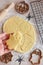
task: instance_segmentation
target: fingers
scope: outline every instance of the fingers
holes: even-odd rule
[[[1,35],[0,33],[0,38],[2,41],[5,37],[6,33],[2,33]]]
[[[0,38],[1,40],[5,40],[9,39],[10,35],[11,34],[2,33],[1,35],[0,33]]]

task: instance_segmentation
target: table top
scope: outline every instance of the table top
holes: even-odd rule
[[[22,56],[22,57],[25,57],[23,58],[24,61],[22,61],[20,65],[33,65],[28,61],[28,57],[29,57],[31,51],[37,48],[39,49],[42,51],[42,56],[43,56],[43,44],[42,44],[41,37],[40,37],[40,34],[37,26],[38,23],[36,24],[36,21],[34,16],[34,13],[33,12],[34,10],[32,11],[32,7],[31,6],[32,6],[35,8],[32,3],[30,4],[30,2],[34,1],[34,0],[25,0],[29,5],[30,6],[30,9],[29,12],[27,14],[21,15],[21,14],[19,14],[13,9],[10,10],[4,19],[5,19],[0,22],[0,32],[3,32],[1,31],[2,28],[1,28],[2,26],[2,24],[5,20],[11,16],[17,15],[23,17],[24,19],[29,20],[31,24],[32,23],[35,26],[37,32],[36,33],[37,33],[37,40],[36,40],[36,45],[33,48],[29,53],[26,53],[26,54],[20,54],[20,53],[16,53],[16,52],[12,51],[13,56],[14,55],[13,59],[12,59],[12,62],[9,62],[8,64],[5,64],[0,62],[0,65],[12,65],[13,64],[13,65],[19,65],[19,63],[14,61],[18,58],[18,56]],[[3,9],[5,5],[6,6],[6,4],[13,2],[16,3],[18,0],[0,0],[0,9]],[[43,57],[42,57],[41,61],[39,65],[43,65]],[[28,16],[30,12],[30,15],[33,17],[29,19]],[[35,0],[36,2],[37,0]],[[37,15],[35,15],[36,17]],[[40,1],[38,0],[38,1]],[[38,8],[36,7],[36,8]],[[20,1],[20,0],[19,0]],[[43,3],[42,3],[43,4]],[[36,10],[35,10],[36,11]],[[43,14],[42,14],[43,15]],[[42,28],[41,28],[42,29]]]

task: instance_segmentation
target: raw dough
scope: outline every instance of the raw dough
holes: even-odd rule
[[[13,33],[15,34],[11,35],[9,40],[7,40],[7,44],[9,48],[10,49],[14,49],[16,51],[23,53],[29,51],[33,46],[35,44],[36,36],[35,30],[33,26],[27,21],[17,16],[12,16],[14,17],[9,18],[5,23],[3,27],[3,31],[7,33]]]

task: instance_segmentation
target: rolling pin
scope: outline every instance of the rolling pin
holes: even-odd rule
[[[0,20],[1,22],[9,11],[11,9],[14,7],[14,3],[11,3],[8,8],[4,9],[4,10],[0,15]]]

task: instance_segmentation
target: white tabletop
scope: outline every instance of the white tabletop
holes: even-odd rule
[[[20,55],[20,56],[23,55],[24,56],[24,61],[22,61],[21,65],[33,65],[28,61],[28,57],[30,53],[26,53],[26,54],[24,54],[24,55],[23,54],[20,54],[15,52],[12,52],[14,54],[14,57],[13,57],[12,62],[9,62],[8,64],[5,64],[0,62],[0,65],[19,65],[18,62],[15,62],[15,60],[18,58],[18,55]],[[10,16],[18,15],[18,16],[24,17],[27,20],[26,17],[28,14],[30,12],[31,15],[33,16],[33,13],[31,9],[31,6],[29,12],[27,14],[21,15],[16,12],[14,9],[11,9],[8,13],[4,19],[4,20],[2,20],[2,22],[0,23],[0,32],[3,32],[1,31],[2,24],[6,19],[9,18]],[[32,23],[35,27],[37,32],[37,40],[36,40],[36,44],[34,47],[31,51],[36,48],[38,48],[41,49],[42,52],[42,55],[43,55],[43,46],[41,45],[40,36],[39,36],[38,30],[35,23],[35,19],[34,18],[30,20],[30,23]],[[16,3],[18,0],[0,0],[0,9],[4,8],[4,6],[6,6],[6,4],[13,2]],[[30,1],[34,1],[34,0],[25,0],[26,2],[28,2],[29,5],[30,5]],[[43,65],[43,58],[41,59],[41,61],[39,65]],[[20,0],[19,0],[20,1]]]

